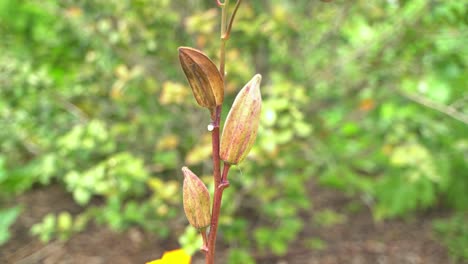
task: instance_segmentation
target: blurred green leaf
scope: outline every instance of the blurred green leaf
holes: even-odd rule
[[[11,235],[10,231],[9,230],[10,227],[15,221],[19,215],[21,211],[21,207],[20,206],[16,206],[16,207],[7,208],[3,209],[0,210],[0,245],[4,244],[5,243],[10,239]]]

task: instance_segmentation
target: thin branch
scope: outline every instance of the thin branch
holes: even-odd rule
[[[456,108],[442,104],[438,103],[427,98],[419,95],[405,92],[398,90],[398,93],[404,97],[414,102],[426,107],[437,111],[444,114],[465,124],[468,125],[468,116],[463,113],[459,112]]]
[[[221,36],[225,39],[229,39],[233,23],[234,20],[240,5],[242,1],[243,0],[237,0],[233,13],[231,16],[227,30],[224,36]]]
[[[84,112],[78,107],[74,104],[62,97],[58,95],[55,95],[54,98],[61,104],[64,109],[72,115],[76,117],[81,123],[85,123],[89,121],[89,118],[85,112]]]
[[[221,6],[221,13],[222,11],[221,18],[221,36],[220,57],[220,63],[219,70],[223,78],[224,83],[225,85],[225,52],[227,39],[225,39],[225,37],[227,30],[226,24],[227,20],[227,9],[226,7],[229,2],[229,0],[225,0],[223,6]]]

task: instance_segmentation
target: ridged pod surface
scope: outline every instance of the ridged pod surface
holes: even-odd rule
[[[258,129],[260,118],[262,100],[260,91],[261,75],[257,73],[239,92],[229,112],[225,122],[221,139],[220,152],[220,158],[227,163],[235,165],[239,163],[247,156],[255,141]]]
[[[184,175],[183,190],[183,205],[186,216],[190,224],[197,229],[204,228],[210,225],[211,221],[210,206],[210,196],[208,190],[203,182],[187,167],[183,167],[182,171]]]
[[[203,107],[209,108],[213,108],[223,103],[224,95],[224,82],[221,74],[216,66],[205,54],[198,50],[188,47],[179,47],[179,59],[183,70],[186,76],[195,98],[198,104]]]

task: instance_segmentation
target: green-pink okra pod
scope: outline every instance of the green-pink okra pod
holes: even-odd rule
[[[210,206],[210,196],[208,190],[203,182],[187,167],[183,167],[182,171],[184,175],[183,190],[183,205],[186,216],[190,224],[194,227],[198,229],[204,228],[210,225],[211,221]]]
[[[247,155],[251,149],[255,141],[260,120],[261,106],[262,102],[260,90],[260,84],[262,78],[260,74],[256,74],[239,92],[229,112],[225,122],[221,139],[220,152],[220,158],[227,163],[235,165],[241,162]]]

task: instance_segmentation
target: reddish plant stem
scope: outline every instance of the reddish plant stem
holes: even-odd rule
[[[215,113],[215,119],[213,123],[214,128],[212,132],[213,171],[214,183],[214,193],[211,222],[210,229],[208,238],[206,258],[206,264],[214,264],[215,250],[216,237],[219,219],[222,196],[224,188],[219,188],[222,184],[221,179],[224,178],[224,172],[226,169],[225,165],[222,176],[220,166],[221,162],[219,153],[220,141],[220,127],[219,129],[220,122],[221,110],[221,106],[217,106]]]
[[[225,163],[223,168],[223,172],[221,178],[222,180],[219,185],[215,186],[213,204],[212,212],[212,216],[210,230],[208,244],[208,251],[206,261],[207,264],[214,264],[214,262],[216,243],[217,231],[219,222],[219,218],[221,207],[222,198],[223,192],[225,188],[229,187],[229,183],[227,177],[231,165]]]
[[[220,119],[222,107],[220,104],[220,106],[216,106],[215,113],[215,118],[212,123],[214,128],[212,132],[212,152],[213,170],[213,174],[215,185],[215,189],[220,183],[221,179],[220,158],[219,154],[220,148]]]
[[[213,166],[214,188],[214,193],[210,231],[208,237],[208,251],[206,255],[206,264],[214,264],[216,240],[217,231],[222,197],[223,189],[220,189],[222,176],[220,166],[221,162],[219,153],[220,139],[220,128],[219,128],[221,116],[222,105],[216,107],[214,120],[212,120],[214,128],[212,132],[212,154]],[[225,53],[226,39],[223,38],[226,30],[226,10],[225,6],[228,0],[226,0],[221,7],[222,11],[221,26],[221,35],[220,58],[220,64],[219,69],[225,83]]]
[[[214,264],[216,241],[223,192],[225,188],[230,187],[227,178],[231,164],[224,163],[222,176],[220,165],[221,162],[219,153],[220,149],[220,126],[222,105],[216,107],[212,119],[214,128],[212,132],[212,152],[214,185],[214,193],[210,231],[208,235],[208,239],[206,257],[206,264]],[[227,23],[227,7],[230,0],[226,0],[222,3],[218,0],[217,3],[222,12],[221,19],[221,35],[220,58],[220,64],[219,69],[225,84],[225,63],[226,43],[229,38],[232,26],[232,24],[240,4],[241,0],[237,1],[234,11],[230,19],[229,23]]]
[[[206,228],[203,228],[199,230],[202,237],[203,242],[203,246],[202,246],[201,250],[205,255],[206,258],[208,254],[208,243],[207,232]]]
[[[222,191],[220,192],[217,187],[220,186],[222,177],[221,172],[220,166],[221,162],[219,153],[220,149],[220,124],[222,105],[216,107],[214,117],[212,121],[214,128],[212,132],[212,157],[213,165],[214,189],[214,193],[210,231],[208,237],[206,252],[205,254],[206,264],[214,264],[215,251],[216,233],[217,228],[218,224],[219,214],[222,195]]]
[[[225,187],[226,189],[229,185],[229,182],[227,178],[231,164],[224,162],[223,167],[223,172],[221,178],[221,185],[226,185],[226,187]]]

